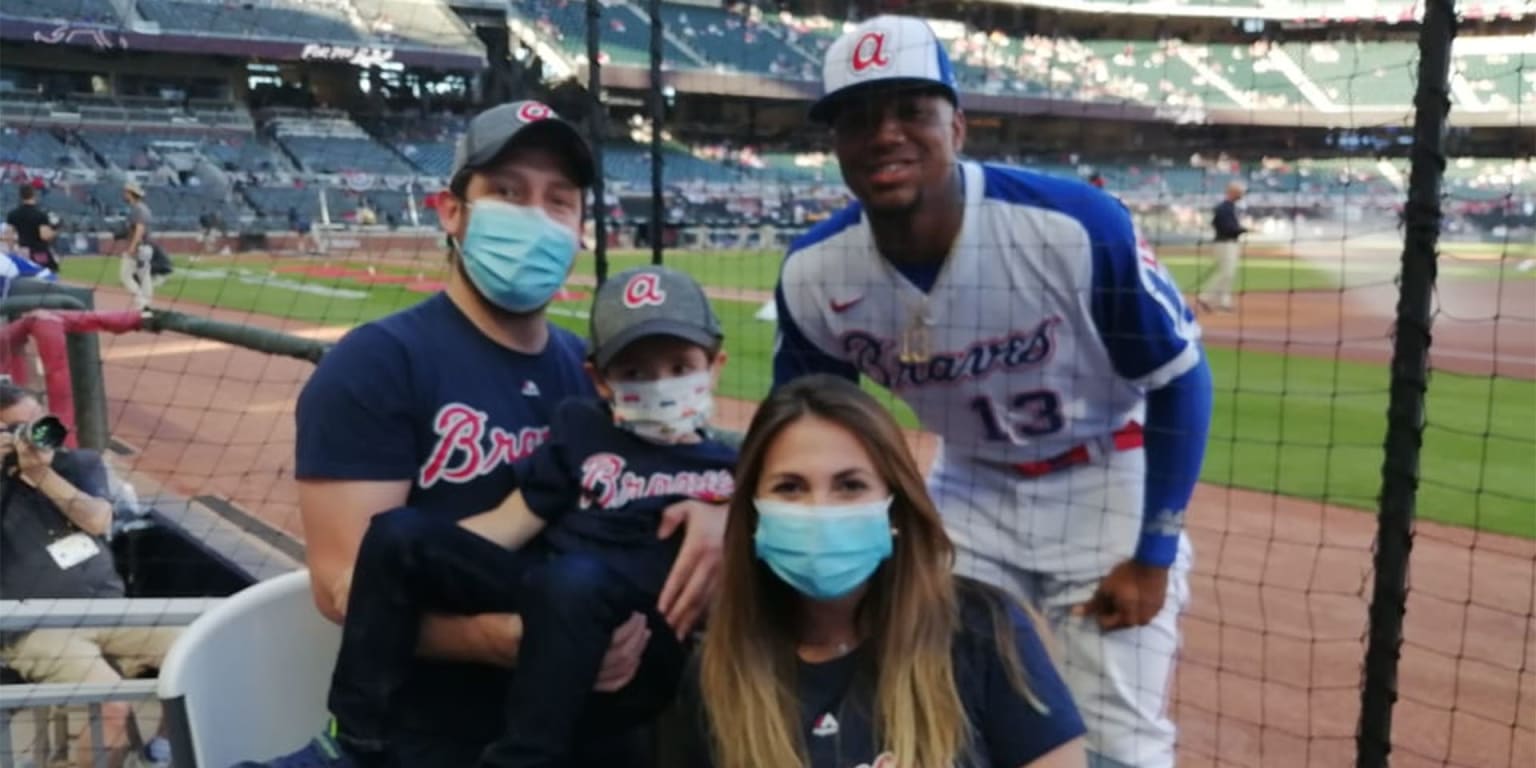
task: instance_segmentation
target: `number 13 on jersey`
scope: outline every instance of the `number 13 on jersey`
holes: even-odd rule
[[[984,395],[973,398],[970,402],[971,409],[980,418],[986,438],[990,441],[1021,443],[1030,438],[1042,437],[1057,432],[1065,426],[1065,418],[1061,408],[1061,401],[1058,393],[1048,389],[1036,389],[1022,392],[1009,396],[1001,407],[993,397]]]

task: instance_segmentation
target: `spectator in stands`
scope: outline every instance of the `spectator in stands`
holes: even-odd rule
[[[153,253],[150,236],[154,215],[145,201],[145,192],[137,182],[127,181],[123,188],[123,197],[129,208],[127,219],[127,246],[120,258],[120,281],[133,297],[133,307],[138,310],[147,310],[152,299],[155,284],[151,272]]]
[[[1240,237],[1249,230],[1241,224],[1236,204],[1245,195],[1245,187],[1241,182],[1233,181],[1227,186],[1223,201],[1216,206],[1213,213],[1214,244],[1213,249],[1215,261],[1214,271],[1196,296],[1200,308],[1207,312],[1213,311],[1213,304],[1222,311],[1233,310],[1232,289],[1238,269],[1241,252]]]
[[[13,228],[18,245],[26,255],[38,264],[58,273],[58,263],[53,253],[53,245],[60,223],[58,216],[37,204],[37,191],[32,185],[22,184],[18,190],[19,204],[7,214],[5,221]]]
[[[0,600],[121,598],[126,593],[106,541],[114,517],[107,470],[101,456],[94,451],[45,448],[35,443],[28,427],[47,414],[35,394],[7,382],[0,382],[0,537]],[[0,658],[27,681],[37,683],[109,684],[158,666],[178,634],[175,628],[122,627],[93,629],[40,629],[0,639]],[[107,702],[102,705],[103,737],[108,748],[116,751],[113,765],[146,765],[143,754],[122,755],[129,707],[125,702]],[[92,766],[88,730],[79,741],[78,765]]]
[[[581,339],[549,322],[544,312],[574,265],[585,194],[597,171],[580,132],[537,101],[502,104],[475,116],[459,141],[448,193],[438,197],[437,218],[448,237],[450,270],[446,290],[416,306],[355,329],[330,350],[307,382],[297,404],[296,473],[309,567],[318,608],[334,622],[345,615],[335,588],[357,559],[360,543],[372,517],[400,507],[451,521],[496,506],[518,483],[506,465],[529,455],[547,438],[556,404],[570,397],[593,397],[596,392],[584,369],[588,353]],[[522,618],[509,613],[443,614],[424,616],[416,663],[399,694],[400,708],[389,724],[399,766],[471,766],[503,729],[502,703],[522,637]],[[713,588],[725,518],[725,506],[684,500],[665,509],[659,539],[683,528],[678,558],[661,592],[658,610],[681,637],[695,624]],[[598,677],[598,690],[617,691],[631,680],[648,639],[644,616],[636,612],[615,633]],[[337,765],[338,748],[327,733],[276,765]],[[617,734],[586,747],[609,750],[628,737]],[[576,756],[574,765],[608,765],[592,761]]]
[[[899,426],[884,407],[855,383],[836,377],[813,374],[780,387],[759,407],[743,445],[726,536],[721,591],[711,613],[695,687],[685,686],[682,710],[694,724],[677,768],[753,768],[773,766],[960,766],[994,768],[1085,766],[1084,724],[1043,642],[1038,619],[995,588],[952,575],[954,549]]]

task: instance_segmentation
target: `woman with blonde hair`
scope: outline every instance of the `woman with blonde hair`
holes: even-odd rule
[[[952,575],[953,549],[898,425],[878,401],[839,377],[808,376],[780,388],[759,407],[743,444],[725,541],[722,580],[704,642],[695,685],[684,693],[697,729],[685,750],[689,765],[719,768],[1053,768],[1084,765],[1083,724],[1029,614],[991,588]]]

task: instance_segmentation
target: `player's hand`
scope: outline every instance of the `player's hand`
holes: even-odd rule
[[[714,593],[718,581],[728,509],[728,504],[686,500],[671,505],[664,511],[657,538],[665,539],[674,534],[679,526],[684,526],[684,536],[678,555],[660,594],[658,609],[681,640],[687,636],[702,615]]]
[[[1168,568],[1147,565],[1129,559],[1114,567],[1101,581],[1094,594],[1088,601],[1073,608],[1073,615],[1096,619],[1101,629],[1105,631],[1143,626],[1149,623],[1162,609],[1166,596],[1168,580]]]
[[[634,612],[626,621],[615,630],[608,650],[604,657],[593,690],[600,692],[613,692],[621,689],[630,682],[638,671],[644,650],[652,634],[643,615]]]

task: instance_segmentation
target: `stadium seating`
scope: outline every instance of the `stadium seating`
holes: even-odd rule
[[[0,14],[17,17],[92,23],[115,24],[120,20],[110,0],[7,0],[0,8]]]
[[[312,221],[319,221],[321,212],[318,193],[315,189],[290,186],[283,187],[267,186],[247,186],[241,191],[259,218],[269,229],[288,229],[287,215],[290,209],[296,210],[303,216]]]
[[[810,59],[784,42],[779,25],[718,8],[690,5],[664,4],[660,7],[665,30],[683,40],[711,65],[730,70],[784,76],[797,76]]]
[[[279,144],[307,171],[314,173],[353,173],[410,175],[416,172],[402,157],[376,141],[346,116],[315,116],[301,118],[285,117],[274,120],[271,127]]]
[[[137,7],[144,19],[156,22],[164,29],[243,37],[282,38],[333,43],[362,42],[366,37],[347,17],[340,5],[298,0],[263,0],[259,3],[228,4],[217,0],[138,0]]]
[[[78,166],[67,147],[50,131],[44,128],[18,129],[7,126],[0,135],[0,164],[17,163],[27,167],[51,169]]]
[[[1498,107],[1536,106],[1536,53],[1522,54],[1475,54],[1456,57],[1455,63],[1473,90],[1487,106]]]
[[[1327,43],[1291,43],[1284,46],[1285,51],[1302,71],[1337,105],[1372,106],[1408,105],[1412,101],[1417,55],[1415,47],[1408,43],[1367,43],[1331,42]]]
[[[412,45],[437,48],[462,49],[478,45],[472,33],[454,14],[446,3],[427,0],[350,0],[350,5],[355,8],[363,29],[382,42],[398,45]]]
[[[513,12],[532,24],[559,44],[567,54],[580,59],[585,59],[586,43],[586,6],[582,0],[511,0],[511,7]],[[602,34],[602,51],[609,57],[608,62],[616,65],[649,66],[649,24],[647,18],[628,4],[618,3],[606,7]],[[664,60],[669,68],[686,68],[699,66],[700,62],[667,40],[664,44]]]
[[[455,151],[454,143],[447,141],[434,141],[432,142],[413,142],[398,146],[407,159],[424,173],[434,176],[446,178],[451,172]]]

